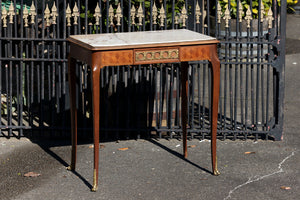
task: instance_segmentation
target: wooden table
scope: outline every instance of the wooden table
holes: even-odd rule
[[[76,59],[91,66],[92,92],[94,147],[94,175],[92,191],[96,191],[98,184],[99,143],[100,105],[100,70],[104,67],[108,66],[131,65],[139,65],[161,63],[181,62],[181,66],[182,104],[181,102],[182,116],[183,146],[184,157],[187,158],[187,101],[188,79],[188,61],[210,60],[212,67],[212,99],[211,110],[212,114],[211,121],[211,142],[212,170],[214,175],[218,175],[216,151],[217,119],[218,109],[220,74],[220,63],[217,53],[217,44],[219,41],[214,38],[188,30],[182,29],[180,30],[151,31],[143,32],[117,33],[109,34],[75,35],[68,38],[70,43],[69,64],[68,68],[70,89],[71,113],[72,149],[71,165],[67,168],[70,170],[75,170],[77,142],[77,119],[76,96],[76,76],[75,69]]]

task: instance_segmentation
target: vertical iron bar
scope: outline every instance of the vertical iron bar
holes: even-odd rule
[[[168,0],[164,0],[163,2],[165,10],[165,15],[167,16],[168,11],[167,7],[167,3],[165,2]],[[166,31],[167,27],[167,18],[165,18],[164,21],[164,28]]]
[[[256,87],[256,109],[255,114],[256,114],[255,118],[256,122],[256,131],[258,131],[258,128],[260,124],[259,117],[260,101],[259,103],[260,95],[260,75],[261,65],[259,64],[257,64]],[[260,11],[261,5],[259,1],[259,5],[258,20],[259,20],[258,22],[257,29],[258,27],[257,36],[257,40],[259,43],[260,39],[260,35],[261,25],[260,19],[261,17],[261,13]],[[261,45],[257,44],[257,56],[256,61],[259,62],[260,60],[259,55],[260,57],[260,46]],[[258,138],[258,134],[256,134],[255,137],[256,141]]]
[[[201,126],[201,119],[203,116],[201,112],[201,94],[200,90],[201,86],[201,80],[200,82],[201,78],[200,73],[201,73],[200,71],[201,67],[200,63],[198,64],[197,65],[197,83],[198,99],[198,111],[197,109],[198,115],[198,126],[197,126],[200,130],[204,128],[202,127]],[[204,137],[204,132],[201,132],[201,139],[205,138]]]
[[[124,12],[123,14],[124,10],[123,12],[124,5],[123,0],[121,0],[120,4],[122,11],[123,18],[122,16],[121,21],[121,32],[124,32]]]
[[[241,118],[240,131],[245,130],[247,129],[243,129],[247,126],[243,127],[245,125],[244,116],[244,82],[243,76],[244,72],[243,71],[244,67],[243,64],[238,65],[240,66],[240,72],[240,106]],[[239,23],[239,47],[240,57],[239,59],[241,63],[242,63],[244,59],[243,54],[243,38],[246,36],[243,36],[242,25],[242,23]],[[238,59],[237,60],[238,62]]]
[[[142,22],[143,26],[142,24],[142,30],[145,31],[146,27],[145,19],[146,17],[146,12],[145,14],[146,10],[145,5],[145,1],[142,1],[143,13],[144,16]]]
[[[233,65],[231,64],[229,64],[229,98],[230,121],[230,130],[234,129],[233,128],[233,94],[233,87],[232,83],[233,81],[232,77]],[[229,52],[228,62],[231,62],[232,60],[232,52],[233,46],[230,42],[228,45],[229,49],[228,48]],[[227,41],[231,41],[233,39],[232,35],[231,26],[231,20],[229,20],[228,35],[229,36],[228,38],[229,40]],[[230,0],[228,1],[229,9],[230,10],[231,8],[231,4]],[[232,139],[235,139],[235,135],[234,138]]]
[[[153,6],[153,2],[155,2],[155,0],[150,0],[150,9],[149,7],[150,11],[149,9],[150,15],[150,25],[149,30],[152,31],[153,29],[153,17],[152,19],[153,14],[152,10]]]
[[[227,79],[228,64],[226,63],[225,65],[224,82],[224,130],[226,130],[227,126]],[[228,30],[228,28],[226,28],[225,35],[225,42],[226,40],[225,47],[225,62],[229,62],[228,61],[228,51],[230,48],[229,49],[227,41],[229,41]],[[223,137],[223,139],[226,139],[226,134],[228,133],[224,132]]]
[[[175,125],[178,127],[180,124],[180,108],[179,110],[180,105],[179,107],[180,101],[180,77],[179,79],[180,75],[180,66],[178,65],[176,65],[176,120]]]
[[[159,116],[159,99],[160,97],[158,91],[161,91],[157,88],[160,86],[157,85],[158,79],[158,67],[157,65],[154,69],[154,86],[155,102],[155,115],[156,113],[155,117],[156,125],[155,123],[156,127],[156,131],[158,129],[160,129]],[[159,133],[160,135],[160,130]]]
[[[84,17],[85,26],[84,24],[85,29],[83,30],[85,30],[85,34],[88,34],[88,0],[85,0],[85,19]]]
[[[223,88],[222,81],[220,81],[220,93],[219,94],[221,98],[220,97],[219,104],[219,113],[220,117],[219,118],[220,124],[220,128],[221,130],[225,130],[224,128],[225,124],[223,114],[225,117],[225,113],[223,113],[222,99],[226,99],[221,97],[223,97],[223,90],[221,88]],[[217,18],[218,17],[216,17],[215,21],[215,27],[214,27],[216,31],[216,38],[219,38],[221,34],[221,26],[219,22],[218,24]],[[224,79],[223,78],[222,68],[224,68],[225,67],[221,65],[220,68],[220,80]],[[218,57],[221,58],[221,51],[218,52]],[[216,15],[217,16],[217,9],[215,9],[215,17]],[[200,25],[202,22],[203,16],[201,16],[201,18]],[[215,7],[217,4],[217,0],[215,2]],[[202,8],[203,0],[201,4],[201,10]],[[221,47],[222,45],[222,44],[218,46]],[[204,140],[203,136],[202,137]],[[224,92],[225,94],[225,91]]]
[[[131,88],[132,84],[130,78],[131,78],[130,73],[131,75],[131,67],[129,66],[127,66],[127,91],[126,96],[127,104],[126,109],[127,107],[126,111],[127,115],[126,120],[127,118],[126,122],[126,126],[127,130],[129,130],[130,126],[131,117],[130,112],[130,107],[131,101],[130,103]],[[128,139],[130,135],[129,132],[130,131],[127,131],[126,134],[126,139]]]
[[[149,71],[148,83],[147,94],[149,94],[148,97],[148,114],[147,112],[148,116],[147,132],[147,139],[150,139],[151,135],[152,128],[153,116],[153,100],[154,102],[153,95],[154,97],[153,92],[153,66],[151,63],[149,66],[148,72]]]
[[[176,15],[175,10],[175,0],[172,0],[172,29],[175,29],[175,22],[174,24],[175,20],[175,13]]]
[[[67,96],[66,89],[66,76],[67,65],[65,61],[62,62],[62,69],[61,73],[62,79],[62,89],[61,104],[62,110],[61,108],[62,115],[62,119],[64,119],[66,118],[66,114],[65,110],[66,106],[65,101],[66,103],[66,94]],[[67,49],[66,42],[64,41],[62,45],[62,53],[61,52],[61,42],[57,42],[56,46],[58,59],[60,59],[62,54],[63,60],[67,60],[67,56],[66,55],[68,50]],[[56,24],[57,29],[57,33],[55,37],[65,39],[66,37],[66,20],[63,20],[63,27],[62,36],[60,36],[60,28],[61,24],[60,22],[60,18],[57,18],[57,26]],[[65,130],[66,126],[66,120],[62,120],[62,126]],[[59,14],[60,12],[60,6],[57,6],[58,12]],[[65,19],[65,12],[63,12],[63,19]],[[57,0],[56,1],[56,5],[59,5],[59,1]],[[77,32],[77,27],[75,26],[74,28],[74,32],[76,30]],[[63,4],[63,7],[65,7],[65,1]]]
[[[0,110],[2,111],[2,80],[3,82],[2,77],[2,60],[0,60],[0,95],[1,93],[0,100]],[[3,37],[2,32],[2,20],[0,20],[0,33],[0,37]],[[1,128],[2,126],[2,113],[1,111],[0,113],[0,126]],[[3,45],[4,47],[4,50],[6,50],[4,45],[3,44],[1,39],[0,41],[0,47],[3,48],[2,45]],[[0,137],[1,136],[3,135],[2,130],[0,127]],[[0,53],[0,57],[4,56],[3,55],[2,50]],[[0,19],[2,18],[2,12],[0,12]],[[0,0],[0,4],[2,5],[2,0]]]
[[[191,113],[190,116],[191,116],[189,121],[188,122],[190,125],[190,129],[193,130],[194,130],[195,126],[194,127],[195,112],[194,114],[195,108],[195,65],[190,65],[191,71],[191,77],[190,75],[191,79],[190,82],[191,86],[188,88],[191,88],[190,94],[190,98],[191,98],[189,102],[191,102],[189,107],[187,108],[189,109]],[[191,133],[191,139],[195,138],[194,137],[194,133],[192,131]]]
[[[23,124],[23,62],[21,59],[20,64],[20,70],[18,73],[20,74],[19,81],[19,89],[18,93],[19,93],[17,102],[19,106],[18,113],[18,126],[22,126]],[[20,36],[21,38],[25,37],[23,35],[23,8],[24,10],[23,4],[23,0],[21,0],[20,17],[21,15],[20,21],[21,25]],[[20,48],[20,58],[23,58],[23,41],[21,41]],[[23,135],[23,128],[20,128],[19,130],[18,137],[24,136]],[[0,27],[1,29],[1,25]]]
[[[163,91],[163,68],[161,63],[160,65],[160,74],[159,78],[160,76],[159,86],[160,90],[159,88],[159,116],[158,120],[159,118],[158,128],[161,129],[162,127],[162,122],[163,118],[162,120],[163,112],[163,94],[164,96]],[[159,132],[159,138],[161,138],[161,132]]]
[[[271,85],[270,80],[270,67],[271,67],[269,63],[267,66],[267,87],[266,104],[266,122],[267,132],[266,139],[268,139],[268,134],[270,130],[271,126],[270,128],[269,121],[269,114],[270,98],[270,83]],[[270,53],[271,51],[271,46],[272,45],[268,44],[268,63],[272,62],[271,61]],[[272,41],[271,40],[270,33],[271,33],[271,29],[269,27],[268,32],[269,36],[268,38],[268,42]]]
[[[7,98],[7,103],[8,111],[7,109],[8,115],[8,126],[10,127],[8,133],[8,137],[11,137],[12,135],[12,128],[11,130],[12,122],[12,72],[13,64],[12,60],[9,61],[8,70],[8,75],[7,73],[8,82],[6,83],[9,83],[7,93],[8,91]],[[13,54],[13,43],[11,39],[9,42],[8,48],[9,54],[9,58],[12,58]],[[9,37],[12,38],[13,36],[13,24],[10,23],[8,24],[9,28]]]
[[[210,16],[209,18],[210,14],[210,1],[206,1],[206,8],[207,6],[206,14],[207,18],[206,16],[207,20],[207,24],[206,22],[207,26],[207,30],[206,34],[209,34],[210,32]],[[230,0],[229,0],[229,3],[228,4],[230,8]]]
[[[207,81],[206,76],[207,78],[206,74],[206,70],[207,66],[205,65],[203,65],[203,81],[202,96],[202,112],[201,110],[202,116],[203,116],[201,120],[201,124],[203,129],[205,128],[205,120],[206,112],[205,107],[206,109],[205,102],[206,97],[205,99],[206,83],[206,79]]]
[[[38,94],[39,112],[39,134],[41,134],[44,127],[44,122],[43,124],[44,119],[44,115],[43,108],[44,110],[43,95],[43,89],[45,84],[44,83],[44,78],[45,60],[44,62],[45,54],[45,29],[47,29],[46,32],[47,35],[46,38],[49,38],[49,28],[47,27],[45,27],[44,15],[44,11],[46,7],[45,4],[45,0],[43,0],[42,3],[42,37],[41,56],[42,60],[41,63],[41,67],[38,63],[37,68],[37,79],[38,87],[37,85],[38,90]],[[55,109],[51,109],[51,115],[50,113],[51,119],[51,125],[53,126],[54,117],[53,114],[53,110]],[[50,45],[46,44],[47,50],[47,56],[49,59],[49,46]],[[54,108],[54,105],[50,101],[51,108]],[[51,129],[51,135],[54,133]],[[50,69],[49,64],[47,67]],[[38,10],[38,7],[35,8]]]
[[[267,121],[265,121],[265,104],[264,99],[265,95],[264,90],[265,92],[264,79],[265,74],[264,71],[265,65],[263,64],[264,62],[263,54],[264,54],[263,44],[260,45],[261,53],[260,63],[262,63],[261,66],[261,116],[262,130],[264,131],[268,130],[266,128]],[[260,40],[262,43],[263,39],[263,24],[262,27],[260,34]]]
[[[119,120],[120,116],[119,114],[120,112],[120,85],[119,85],[121,80],[120,79],[120,66],[117,66],[117,72],[116,89],[116,96],[117,94],[116,103],[116,126],[118,129],[116,132],[116,139],[118,140],[120,136],[119,137],[120,122],[120,118]]]
[[[4,66],[5,71],[4,69],[5,79],[5,85],[6,101],[6,105],[5,105],[7,109],[8,105],[7,104],[8,88],[8,65],[6,61]],[[8,50],[9,46],[8,41],[5,41],[4,47],[5,47],[4,55],[7,59],[8,55]],[[7,26],[5,29],[4,27],[4,37],[8,37],[8,32],[7,28],[8,30]],[[9,124],[3,124],[7,126]],[[1,84],[2,86],[2,81]],[[8,111],[6,108],[7,111],[8,113]],[[6,117],[7,119],[7,116]]]
[[[234,97],[234,121],[233,128],[235,132],[234,133],[234,141],[236,138],[236,132],[238,120],[237,117],[237,109],[238,107],[237,102],[238,90],[238,83],[241,87],[242,82],[238,82],[238,66],[240,65],[236,64],[235,65],[235,77],[234,82],[235,80]],[[238,41],[239,43],[240,24],[239,20],[238,20],[240,16],[239,17],[239,12],[237,12],[236,27],[236,33],[235,31],[236,36],[235,55],[235,59],[236,63],[238,63],[239,58],[238,60],[239,55],[238,52],[239,48]],[[237,8],[239,8],[240,4],[239,6],[240,1],[237,1]]]
[[[128,21],[128,32],[131,32],[131,24],[132,26],[131,17],[131,11],[132,5],[131,4],[131,0],[129,0],[128,3],[128,17],[127,15]],[[151,2],[152,4],[152,1]]]
[[[171,129],[173,128],[172,124],[173,125],[172,121],[173,117],[173,99],[174,83],[174,65],[172,64],[170,69],[171,69],[170,71],[171,73],[169,85],[169,94],[170,92],[169,99],[169,106],[168,106],[170,110],[169,109],[169,113],[168,128]],[[170,138],[174,137],[173,136],[173,132],[171,130],[170,134]]]
[[[166,127],[169,128],[169,111],[170,113],[169,104],[169,95],[168,91],[169,93],[168,87],[169,79],[168,66],[164,66],[165,82],[165,87],[164,85],[165,89],[165,103],[166,107],[165,105],[166,113]],[[164,117],[164,114],[163,115]]]
[[[277,123],[279,128],[278,132],[274,134],[275,139],[278,140],[282,140],[283,125],[284,115],[284,102],[285,86],[284,81],[285,83],[285,57],[286,51],[284,47],[285,47],[286,39],[286,24],[287,8],[286,10],[287,5],[287,1],[282,1],[281,3],[280,16],[282,16],[281,20],[280,21],[280,44],[282,48],[281,47],[280,60],[280,67],[278,71],[278,92],[279,90],[278,98],[278,102],[276,107],[278,108]],[[275,19],[277,20],[279,15],[275,12],[276,10],[274,11],[275,15]],[[277,1],[275,1],[273,6],[277,5]]]

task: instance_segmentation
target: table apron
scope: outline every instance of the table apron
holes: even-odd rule
[[[207,60],[211,61],[214,48],[216,45],[217,44],[212,44],[210,45],[204,45],[188,46],[184,46],[180,47],[180,62],[195,61],[203,60]]]
[[[165,63],[173,63],[193,61],[206,60],[211,61],[213,49],[216,44],[211,44],[207,45],[201,45],[181,46],[153,48],[134,49],[124,50],[120,50],[102,51],[92,52],[93,55],[97,54],[97,58],[101,58],[97,61],[97,65],[103,67],[107,66],[130,65],[150,64]]]

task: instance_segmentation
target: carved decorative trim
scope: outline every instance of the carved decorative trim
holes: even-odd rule
[[[135,52],[135,60],[138,61],[148,61],[161,60],[178,59],[179,57],[179,50],[177,49],[170,49],[168,50],[161,50],[143,51],[139,51]]]

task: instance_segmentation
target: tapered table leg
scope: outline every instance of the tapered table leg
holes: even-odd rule
[[[76,60],[73,58],[69,56],[68,61],[68,65],[69,85],[70,103],[71,123],[71,134],[72,140],[71,138],[72,144],[71,163],[69,167],[66,168],[69,170],[70,170],[74,171],[76,166],[76,162],[77,142],[77,117],[76,98]]]
[[[97,191],[98,187],[98,178],[99,170],[98,172],[99,166],[99,135],[100,125],[99,127],[100,119],[100,68],[97,64],[93,62],[92,67],[92,80],[93,110],[93,124],[94,144],[94,165],[93,180],[93,184],[92,191]],[[96,59],[92,58],[94,59],[92,60],[96,62]]]
[[[213,45],[210,51],[211,53],[211,61],[210,59],[212,66],[212,95],[211,122],[211,145],[212,165],[212,170],[214,175],[218,175],[220,174],[217,168],[216,142],[217,136],[217,131],[218,111],[219,94],[220,84],[220,62],[218,58],[217,51],[217,44]]]
[[[182,97],[181,104],[181,114],[182,124],[183,142],[183,150],[184,158],[187,158],[187,101],[188,83],[188,62],[182,62],[181,65],[181,82],[182,92],[181,99]]]

